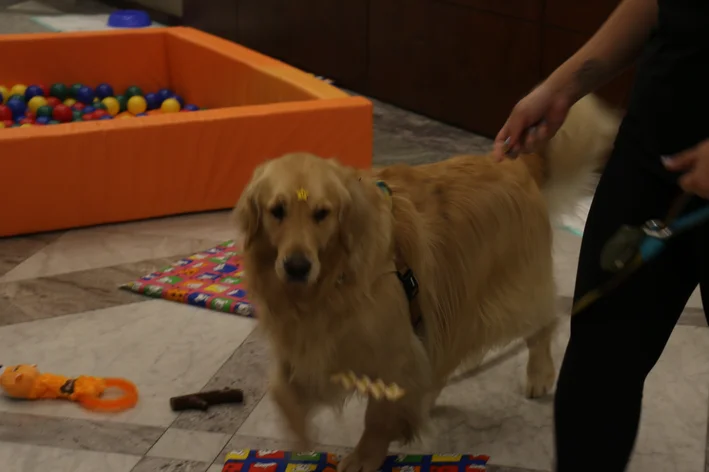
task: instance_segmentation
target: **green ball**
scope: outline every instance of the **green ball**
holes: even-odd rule
[[[73,97],[71,98],[76,98],[76,95],[80,88],[81,89],[83,86],[84,85],[80,83],[76,83],[72,85],[69,91],[69,96]]]
[[[55,120],[50,120],[49,123],[51,125],[55,125],[60,123],[59,121]]]
[[[81,111],[75,110],[73,112],[73,121],[83,121],[83,114]]]
[[[107,110],[107,109],[106,105],[101,102],[96,102],[92,105],[96,110],[100,109],[105,110]]]
[[[41,116],[49,117],[51,118],[53,110],[51,106],[45,105],[39,107],[36,112],[36,116],[40,117]]]
[[[50,95],[59,99],[63,101],[68,97],[69,91],[65,84],[60,83],[56,83],[51,85],[49,93]]]
[[[142,96],[143,92],[139,87],[135,86],[132,86],[128,87],[125,93],[126,98],[130,98],[134,96]]]
[[[126,96],[120,95],[119,95],[115,97],[118,102],[120,106],[120,112],[122,112],[126,111],[127,107],[127,100]]]

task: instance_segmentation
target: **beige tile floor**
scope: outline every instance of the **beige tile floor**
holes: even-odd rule
[[[76,471],[145,472],[217,472],[226,451],[242,448],[286,448],[293,447],[265,391],[269,353],[252,320],[158,300],[150,300],[116,289],[120,285],[183,256],[235,237],[226,211],[0,240],[0,358],[2,363],[31,362],[48,371],[70,375],[85,373],[124,376],[138,383],[142,400],[135,410],[117,415],[89,413],[72,404],[59,402],[23,403],[0,398],[0,471],[4,472]],[[493,456],[493,472],[548,471],[552,460],[550,400],[526,401],[522,395],[525,350],[514,346],[492,356],[497,366],[454,384],[444,391],[430,430],[419,443],[408,447],[423,452],[451,451],[488,453]],[[705,472],[709,374],[706,359],[709,349],[709,337],[699,299],[694,297],[648,382],[642,426],[632,472]],[[431,162],[456,153],[485,151],[489,141],[377,102],[375,110],[375,159],[379,164]],[[96,4],[80,1],[23,2],[0,0],[0,33],[43,31],[29,16],[64,11],[97,11]],[[361,428],[361,403],[351,402],[340,418],[326,412],[317,417],[319,449],[340,453],[353,445]],[[179,414],[171,413],[167,400],[172,395],[227,386],[243,388],[246,404]],[[573,288],[580,238],[562,230],[556,232],[554,255],[561,305],[568,307]],[[558,363],[568,338],[568,326],[564,324],[555,343],[554,356]],[[613,386],[599,384],[599,395],[613,395]]]

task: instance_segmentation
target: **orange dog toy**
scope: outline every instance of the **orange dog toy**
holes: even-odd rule
[[[47,373],[41,374],[35,365],[0,366],[0,385],[7,395],[13,398],[32,400],[43,399],[66,399],[77,402],[85,408],[96,411],[120,411],[134,407],[138,400],[138,393],[134,384],[124,379],[83,376],[72,378]],[[115,388],[124,392],[121,397],[113,399],[102,399],[101,397],[107,388]]]

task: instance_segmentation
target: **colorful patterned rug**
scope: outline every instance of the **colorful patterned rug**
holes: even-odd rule
[[[242,281],[243,273],[240,256],[234,241],[228,241],[215,247],[178,261],[172,265],[142,277],[136,281],[122,285],[121,288],[151,297],[169,300],[223,312],[237,314],[250,317],[254,315],[253,307],[246,298],[246,292]]]
[[[273,450],[238,450],[228,454],[222,472],[336,472],[339,457],[333,454],[312,452],[298,453]],[[489,457],[482,455],[435,454],[433,455],[398,455],[388,456],[380,470],[382,472],[478,472],[485,471]]]

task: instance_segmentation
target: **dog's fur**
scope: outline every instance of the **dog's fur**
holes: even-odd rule
[[[552,234],[549,209],[558,211],[561,203],[572,202],[582,183],[611,149],[619,119],[594,97],[587,97],[573,107],[564,126],[540,154],[532,154],[498,164],[490,157],[461,156],[437,163],[412,167],[401,165],[364,172],[304,153],[292,154],[264,163],[255,172],[236,207],[235,215],[244,237],[244,265],[247,284],[275,355],[271,392],[295,435],[307,446],[309,413],[319,405],[337,406],[348,396],[341,386],[331,383],[331,374],[350,371],[401,386],[407,393],[396,402],[369,400],[362,437],[354,452],[339,465],[346,472],[373,472],[380,466],[391,441],[414,437],[447,379],[462,362],[481,359],[490,349],[524,337],[529,350],[526,391],[528,398],[546,395],[553,387],[555,375],[550,346],[555,324],[555,290],[552,271]],[[421,285],[416,300],[424,321],[418,333],[410,320],[410,306],[394,266],[410,266]],[[306,278],[298,283],[290,280],[284,262],[295,253],[313,264]],[[394,193],[391,198],[374,183],[377,178],[386,182]],[[308,192],[307,200],[297,198],[299,188]]]

